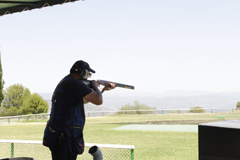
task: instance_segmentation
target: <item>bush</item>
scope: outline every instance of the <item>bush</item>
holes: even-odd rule
[[[147,114],[145,113],[149,114],[153,114],[158,112],[157,111],[155,107],[150,107],[144,104],[142,104],[137,101],[135,101],[134,104],[134,106],[129,105],[131,104],[126,104],[126,105],[121,107],[120,112],[119,110],[118,114]]]
[[[201,107],[197,106],[195,107],[191,107],[189,111],[187,112],[192,113],[205,113],[205,110]]]
[[[24,101],[23,106],[21,108],[20,112],[22,115],[31,114],[46,113],[48,109],[48,105],[47,101],[43,100],[41,96],[36,93],[35,93],[31,95],[28,99]]]

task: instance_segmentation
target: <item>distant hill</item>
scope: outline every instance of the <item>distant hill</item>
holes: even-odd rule
[[[99,106],[91,105],[93,104],[89,104],[84,108],[87,110],[116,110],[120,108],[126,104],[133,104],[135,100],[143,103],[151,107],[155,107],[158,109],[173,109],[188,108],[198,106],[205,108],[236,108],[237,101],[240,101],[240,92],[212,92],[192,90],[183,90],[171,91],[159,93],[134,91],[130,91],[122,89],[116,89],[112,91],[103,94],[104,101],[103,105]],[[46,100],[51,100],[51,93],[44,93],[40,95]]]

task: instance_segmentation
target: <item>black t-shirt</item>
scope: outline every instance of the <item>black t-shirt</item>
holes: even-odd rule
[[[69,79],[69,82],[65,85],[64,89],[63,89],[66,100],[69,107],[75,107],[80,103],[84,104],[83,103],[83,97],[84,97],[93,91],[80,80],[75,79],[69,75],[64,78]]]

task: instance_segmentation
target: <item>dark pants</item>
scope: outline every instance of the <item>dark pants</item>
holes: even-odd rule
[[[77,154],[73,154],[69,152],[68,144],[68,140],[64,135],[62,132],[58,139],[59,140],[55,143],[57,143],[54,148],[54,149],[51,150],[52,156],[52,160],[76,160],[77,156]]]

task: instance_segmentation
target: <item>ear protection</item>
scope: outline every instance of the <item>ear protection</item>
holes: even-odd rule
[[[83,79],[87,79],[89,76],[90,72],[87,70],[83,68],[87,68],[85,67],[86,65],[85,63],[80,69],[80,77]]]
[[[90,70],[89,72],[87,68],[89,68],[88,64],[85,62],[80,62],[80,64],[77,64],[77,61],[72,67],[70,71],[70,72],[74,72],[79,73],[79,74],[81,78],[81,79],[85,79],[85,80],[90,77],[91,77],[91,75]]]
[[[80,71],[80,76],[82,79],[86,79],[85,75],[86,75],[87,70],[86,69],[82,69],[82,67]]]

